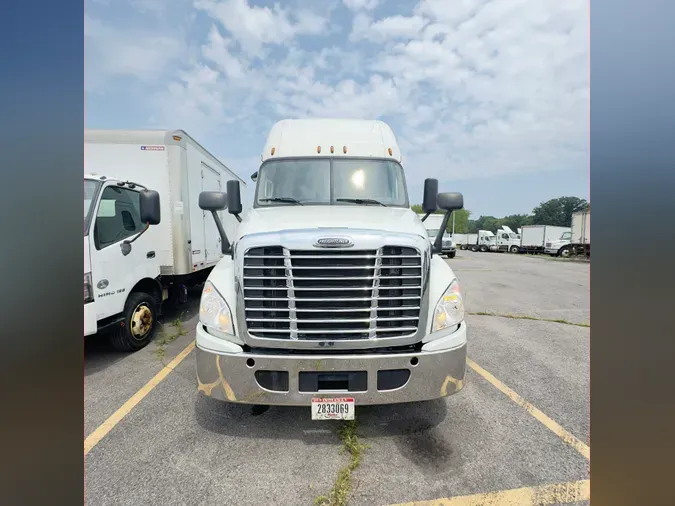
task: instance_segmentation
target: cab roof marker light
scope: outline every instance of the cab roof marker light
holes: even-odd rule
[[[334,153],[334,146],[331,146],[330,149],[331,154]]]
[[[271,150],[271,155],[273,156],[275,153],[275,147],[272,147]]]
[[[182,139],[182,137],[177,135],[174,135],[172,136],[173,140],[177,141],[181,141]]]
[[[343,153],[346,154],[347,152],[347,147],[345,146],[343,146]]]
[[[392,148],[388,148],[388,152],[391,157],[393,154]]]
[[[321,153],[321,146],[317,146],[317,153]]]

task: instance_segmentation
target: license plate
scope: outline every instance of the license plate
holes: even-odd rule
[[[311,407],[312,411],[312,420],[354,420],[355,407],[354,402],[354,398],[313,398]]]

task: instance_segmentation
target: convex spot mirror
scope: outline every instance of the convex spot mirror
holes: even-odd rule
[[[446,211],[452,211],[456,210],[463,209],[463,194],[456,192],[447,192],[443,193],[438,193],[436,201],[439,208]]]

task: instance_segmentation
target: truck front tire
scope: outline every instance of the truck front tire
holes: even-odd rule
[[[510,251],[512,253],[518,253],[519,249],[517,246],[511,246]]]
[[[116,350],[127,352],[136,351],[145,347],[151,341],[157,327],[158,305],[154,296],[143,292],[134,292],[128,297],[123,314],[124,319],[121,327],[114,330],[110,337],[111,344]]]
[[[571,254],[571,249],[568,247],[564,247],[559,250],[558,255],[559,256],[564,258],[568,258]]]
[[[456,252],[451,252],[453,253],[450,253],[446,256],[450,259],[455,258],[456,254]]]

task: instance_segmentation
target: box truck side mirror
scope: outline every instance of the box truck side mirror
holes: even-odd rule
[[[130,240],[124,240],[120,245],[123,256],[127,256],[131,251],[132,247],[131,244],[147,231],[150,226],[159,224],[161,220],[160,201],[159,193],[155,191],[144,189],[139,194],[139,212],[141,222],[146,224],[145,228],[132,239]]]
[[[155,225],[159,224],[161,220],[160,201],[160,197],[158,192],[150,190],[142,190],[139,196],[140,218],[142,223],[146,223],[150,225]]]

